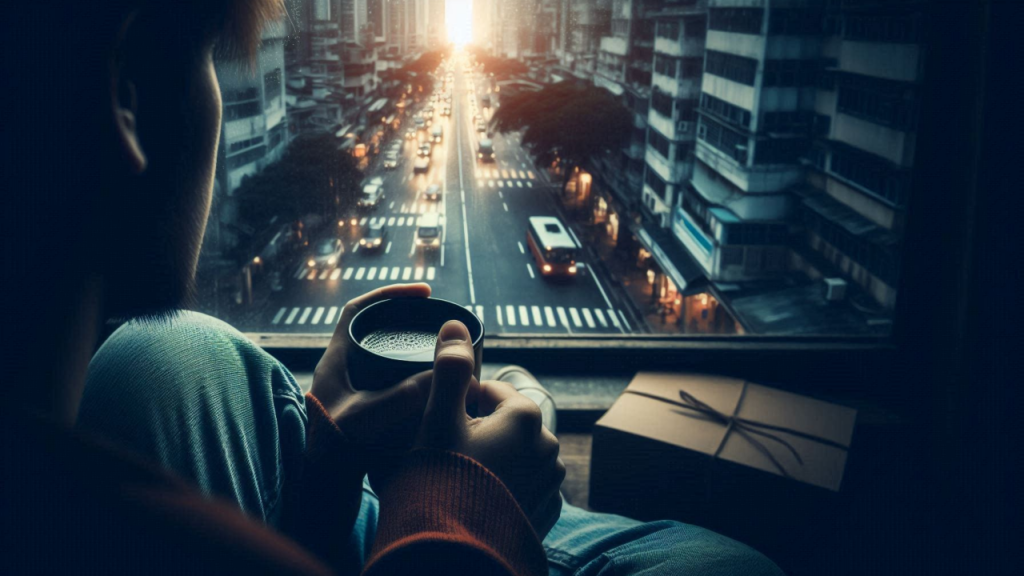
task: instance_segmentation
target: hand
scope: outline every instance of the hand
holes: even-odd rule
[[[418,283],[382,287],[349,301],[344,308],[331,340],[315,370],[311,392],[321,403],[349,442],[364,448],[363,454],[367,460],[380,460],[389,452],[407,450],[414,442],[429,391],[432,371],[421,372],[395,385],[379,391],[356,391],[350,382],[347,370],[347,359],[349,343],[348,328],[355,314],[371,304],[384,299],[407,297],[430,297],[430,285]]]
[[[559,518],[562,504],[559,488],[565,476],[565,466],[558,457],[559,442],[542,424],[541,412],[536,403],[520,394],[510,385],[495,381],[481,383],[476,395],[479,417],[471,419],[466,410],[467,395],[473,382],[474,354],[468,330],[458,321],[450,321],[441,328],[436,347],[432,382],[416,445],[458,452],[473,459],[491,471],[504,483],[528,518],[541,540]]]

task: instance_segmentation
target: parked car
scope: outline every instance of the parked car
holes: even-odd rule
[[[345,252],[344,245],[341,239],[335,237],[331,237],[317,241],[314,245],[313,249],[306,262],[308,267],[314,269],[335,267],[340,260],[340,256]]]

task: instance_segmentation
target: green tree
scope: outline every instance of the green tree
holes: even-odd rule
[[[428,94],[433,90],[435,79],[433,75],[437,68],[450,52],[447,48],[423,53],[415,60],[396,70],[389,70],[382,74],[383,79],[388,82],[397,81],[401,91],[407,86],[412,86],[414,91],[418,91],[421,87],[423,93]]]
[[[240,216],[245,223],[258,229],[275,216],[289,221],[311,213],[334,219],[339,211],[347,209],[354,203],[362,175],[350,154],[338,149],[338,142],[330,133],[296,137],[279,161],[267,167],[260,173],[246,180],[238,190]]]
[[[491,121],[497,130],[504,133],[522,130],[522,142],[539,165],[547,166],[556,158],[560,160],[564,169],[563,190],[575,168],[591,158],[595,158],[627,144],[632,127],[632,119],[628,110],[610,92],[589,84],[573,82],[561,82],[548,85],[538,92],[522,92],[505,98]]]

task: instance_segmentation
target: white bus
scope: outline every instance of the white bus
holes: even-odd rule
[[[545,217],[535,216],[529,218],[529,223],[527,231],[527,243],[541,273],[545,277],[553,276],[574,277],[577,273],[577,257],[580,248],[559,218],[551,216]]]

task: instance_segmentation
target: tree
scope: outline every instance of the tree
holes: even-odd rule
[[[244,222],[258,229],[275,216],[289,221],[311,213],[331,218],[353,204],[357,195],[359,182],[362,176],[350,154],[338,149],[337,140],[329,133],[299,137],[291,143],[281,159],[245,181],[236,193],[239,199],[240,214]]]
[[[484,73],[491,74],[497,79],[507,79],[526,74],[529,70],[527,66],[518,60],[492,56],[479,49],[472,50],[477,62],[483,66]]]
[[[605,90],[589,84],[572,82],[561,82],[548,85],[538,92],[522,92],[505,98],[492,119],[496,129],[502,133],[523,130],[522,142],[539,165],[548,165],[558,157],[564,168],[563,191],[575,169],[589,159],[597,157],[627,144],[633,126],[630,113],[614,96]]]
[[[401,87],[409,85],[421,88],[424,93],[432,92],[434,85],[433,73],[450,52],[447,48],[423,53],[415,60],[396,70],[387,71],[383,76],[388,82],[397,81]]]

